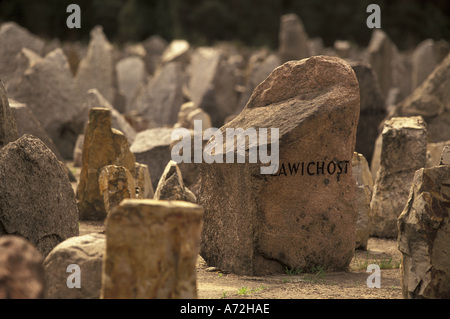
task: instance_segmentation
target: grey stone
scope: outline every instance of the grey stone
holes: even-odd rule
[[[196,196],[184,185],[183,178],[182,174],[176,162],[171,160],[167,165],[158,183],[153,199],[158,200],[173,200],[186,201],[196,203]]]
[[[20,103],[14,100],[9,100],[10,104],[10,107],[16,121],[18,136],[21,136],[25,134],[30,134],[38,138],[56,155],[58,159],[62,161],[63,158],[57,147],[54,143],[52,139],[42,126],[39,121],[30,109],[25,103]]]
[[[21,236],[28,239],[45,256],[60,242],[70,237],[78,235],[78,213],[74,191],[65,170],[58,159],[44,143],[31,135],[27,134],[20,137],[16,142],[11,142],[0,151],[0,191],[2,195],[0,199],[0,235],[12,234]]]
[[[279,52],[280,58],[282,63],[292,60],[298,60],[309,57],[308,44],[308,35],[305,30],[304,26],[299,17],[295,14],[287,14],[282,16],[280,20],[279,43]]]
[[[156,189],[159,180],[167,164],[171,159],[171,150],[170,146],[172,141],[171,137],[173,128],[156,128],[154,129],[149,129],[138,133],[133,143],[130,148],[131,152],[136,156],[136,162],[144,164],[148,166],[152,182],[153,189]]]
[[[0,78],[0,149],[6,145],[10,142],[14,141],[18,138],[18,134],[16,122],[15,118],[11,110],[9,102],[7,95],[6,90],[3,83]]]
[[[113,47],[106,37],[101,26],[96,26],[91,30],[89,47],[86,54],[80,62],[75,77],[75,81],[81,92],[83,94],[89,90],[96,88],[109,102],[114,104],[116,95],[117,85],[117,81],[115,71],[115,65],[113,53]]]
[[[127,113],[136,112],[135,116],[141,116],[147,120],[149,128],[162,127],[166,125],[174,125],[177,121],[177,115],[181,105],[185,102],[183,97],[182,88],[184,81],[184,75],[180,62],[172,62],[161,67],[150,81],[140,90],[127,111]]]
[[[411,57],[412,61],[412,88],[414,89],[418,87],[432,72],[436,68],[438,64],[437,58],[437,54],[434,41],[433,39],[427,39],[418,44]]]
[[[55,144],[62,156],[66,159],[72,158],[74,145],[78,136],[82,131],[83,127],[83,122],[81,117],[82,111],[82,100],[77,87],[73,79],[66,57],[61,49],[57,49],[47,54],[44,58],[37,56],[31,52],[24,49],[22,52],[22,58],[27,60],[27,66],[21,76],[19,81],[11,88],[10,97],[18,102],[25,103],[31,110]]]
[[[450,90],[447,89],[450,87],[450,53],[434,70],[427,79],[406,98],[401,102],[397,104],[391,116],[396,117],[422,116],[427,123],[427,127],[430,137],[430,142],[437,142],[450,140]]]
[[[45,42],[37,36],[32,34],[24,28],[13,22],[6,22],[0,25],[0,43],[2,43],[0,50],[0,74],[7,87],[11,78],[15,72],[18,66],[16,60],[16,56],[23,48],[27,48],[35,52],[39,55],[43,53]]]
[[[103,263],[103,259],[106,243],[106,238],[104,234],[100,233],[91,233],[81,236],[77,236],[67,239],[56,246],[44,260],[43,265],[45,272],[45,281],[46,285],[45,294],[45,298],[50,299],[99,299],[101,290],[101,280]],[[66,283],[71,272],[67,272],[67,267],[73,264],[80,266],[80,288],[69,288]]]

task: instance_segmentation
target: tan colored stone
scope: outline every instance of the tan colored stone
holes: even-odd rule
[[[83,149],[83,162],[80,175],[80,182],[77,189],[78,205],[80,215],[80,219],[93,220],[101,220],[105,218],[106,212],[103,198],[100,192],[98,180],[101,168],[107,165],[113,165],[122,166],[129,170],[134,175],[136,158],[130,150],[127,138],[119,131],[111,128],[111,110],[104,108],[93,108],[89,110],[89,121],[86,128]]]
[[[370,206],[373,190],[373,180],[367,161],[363,155],[355,152],[352,161],[352,172],[356,182],[357,192],[358,219],[356,226],[356,249],[366,249],[369,237],[369,225]]]
[[[99,185],[100,193],[103,197],[106,213],[108,214],[125,199],[132,199],[136,198],[134,178],[128,170],[124,166],[108,165],[100,169],[99,180]]]
[[[161,201],[136,199],[123,201],[108,217],[106,223],[106,249],[103,272],[101,298],[106,299],[188,299],[197,298],[196,273],[196,265],[203,220],[203,212],[201,207],[192,203],[173,201]]]
[[[445,146],[442,151],[441,157],[439,163],[439,165],[450,165],[450,146]]]
[[[415,171],[426,166],[426,162],[427,132],[426,125],[422,117],[399,118],[393,118],[386,122],[382,134],[382,141],[380,163],[380,168],[375,181],[373,195],[371,203],[370,230],[371,236],[387,238],[393,238],[397,237],[397,218],[401,213],[407,202],[412,181],[414,177]]]
[[[135,185],[138,190],[137,197],[143,199],[152,199],[154,195],[154,191],[153,187],[150,173],[147,164],[135,163],[135,173],[134,177],[135,181]]]
[[[404,298],[413,299],[450,299],[450,258],[448,250],[450,239],[450,166],[445,165],[418,170],[415,174],[407,204],[398,219],[398,248],[402,254],[401,271],[402,290]]]
[[[450,140],[446,141],[445,141],[434,143],[428,143],[427,146],[427,168],[439,165],[441,157],[443,151],[446,146],[450,146]]]
[[[186,201],[196,203],[196,197],[184,184],[182,174],[176,162],[171,160],[167,165],[160,179],[154,195],[154,200],[173,200]]]
[[[243,111],[234,120],[219,129],[224,137],[228,128],[256,128],[279,129],[279,170],[272,175],[261,175],[261,163],[249,163],[247,144],[245,163],[225,163],[226,152],[218,144],[215,150],[215,156],[223,156],[224,163],[201,164],[201,187],[197,202],[205,208],[205,226],[202,235],[202,256],[209,265],[240,274],[252,275],[284,272],[286,267],[294,269],[321,266],[336,270],[346,269],[354,253],[356,230],[357,210],[355,202],[355,182],[352,175],[351,162],[354,150],[359,113],[359,90],[356,76],[349,64],[342,59],[323,56],[288,62],[277,68],[256,88]],[[312,163],[312,174],[307,174],[308,163]],[[209,144],[214,147],[214,141],[210,139]],[[268,148],[272,145],[268,136]],[[325,165],[330,165],[330,174]],[[323,173],[319,167],[324,167]]]

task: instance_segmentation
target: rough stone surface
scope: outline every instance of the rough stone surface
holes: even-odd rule
[[[159,69],[152,79],[138,92],[136,97],[131,104],[127,112],[136,112],[138,116],[143,116],[149,123],[148,128],[161,127],[168,125],[174,125],[177,121],[177,115],[181,105],[185,102],[183,95],[182,88],[184,81],[184,77],[182,67],[179,62],[173,62],[165,65]]]
[[[450,165],[417,170],[415,174],[407,204],[398,219],[399,234],[398,239],[398,247],[402,255],[401,270],[402,290],[404,298],[413,299],[450,299],[450,257],[448,251],[448,245],[450,241]]]
[[[445,141],[434,143],[428,143],[427,146],[427,164],[426,166],[427,168],[439,165],[443,151],[446,146],[450,147],[450,139],[449,141]]]
[[[21,136],[25,134],[30,134],[38,138],[56,155],[59,160],[63,160],[63,158],[57,147],[54,143],[52,139],[44,129],[39,121],[27,105],[13,100],[9,100],[10,104],[10,108],[15,119],[17,127],[18,136]]]
[[[396,46],[385,32],[380,29],[374,29],[371,40],[367,47],[366,56],[364,60],[371,65],[378,77],[381,90],[384,96],[386,97],[390,89],[396,87],[400,89],[402,98],[409,94],[410,86],[410,77],[404,76],[405,77],[400,76],[407,70],[404,70],[406,62],[400,54]],[[404,81],[406,77],[408,80]]]
[[[227,128],[278,128],[280,138],[278,171],[272,175],[262,175],[260,170],[263,163],[249,163],[246,146],[246,163],[202,164],[201,185],[198,202],[205,210],[205,223],[202,235],[201,255],[209,265],[240,274],[251,275],[284,272],[286,267],[294,269],[321,266],[330,269],[345,269],[353,256],[355,244],[357,213],[355,202],[355,182],[352,175],[351,162],[354,150],[359,113],[359,92],[357,79],[350,65],[341,59],[321,56],[286,63],[273,71],[270,76],[257,87],[245,108],[236,118],[220,129],[224,136]],[[221,146],[209,141],[217,156],[225,156]]]
[[[74,149],[73,158],[73,163],[74,167],[81,167],[82,165],[82,154],[84,139],[84,134],[80,134],[77,139]]]
[[[32,244],[23,238],[18,236],[7,235],[0,237],[0,299],[39,299],[43,298],[45,285],[44,278],[44,271],[42,265],[43,256]]]
[[[133,142],[136,135],[137,134],[133,127],[129,124],[123,115],[117,111],[111,103],[96,89],[91,89],[87,91],[87,95],[86,100],[84,106],[85,112],[92,108],[106,108],[110,110],[112,119],[111,123],[111,127],[120,131],[127,137],[130,144]]]
[[[176,162],[171,160],[167,165],[160,179],[154,195],[153,199],[158,200],[171,200],[186,201],[196,203],[196,197],[184,184],[182,174]]]
[[[99,175],[99,185],[100,193],[103,197],[106,213],[110,214],[115,207],[119,205],[122,200],[127,199],[132,199],[136,198],[134,178],[128,170],[124,166],[108,165],[102,168]]]
[[[161,57],[168,45],[167,41],[157,35],[153,35],[147,39],[142,42],[142,44],[146,52],[146,54],[144,58],[147,71],[150,75],[154,74],[158,66],[161,61]]]
[[[135,173],[134,177],[135,181],[135,185],[138,189],[137,193],[137,197],[143,199],[152,199],[154,196],[154,191],[153,187],[150,173],[147,165],[139,163],[135,163]]]
[[[450,53],[434,70],[426,80],[418,87],[405,99],[396,106],[392,116],[399,117],[422,116],[427,123],[427,127],[430,137],[430,142],[437,142],[450,140],[450,90],[447,89],[450,87]]]
[[[86,235],[73,237],[68,239],[57,245],[43,261],[43,265],[45,272],[45,281],[46,285],[45,296],[46,299],[100,299],[103,259],[106,243],[105,235],[100,233],[92,233]],[[73,264],[79,265],[81,273],[80,280],[81,288],[68,288],[67,281],[71,273],[67,271],[67,267]]]
[[[57,49],[47,54],[43,59],[24,49],[22,52],[22,57],[26,62],[26,67],[21,74],[17,83],[13,86],[9,92],[11,98],[28,106],[51,138],[64,158],[69,159],[73,156],[73,150],[77,137],[82,131],[84,123],[81,118],[82,106],[82,101],[77,87],[73,79],[68,62],[66,57],[61,49]]]
[[[144,60],[140,57],[136,56],[131,56],[120,60],[116,65],[116,72],[117,76],[118,88],[124,93],[126,100],[126,105],[129,105],[133,99],[137,94],[140,87],[144,86],[147,79],[147,73]],[[128,106],[124,109],[127,110]]]
[[[280,22],[279,45],[279,53],[282,63],[292,60],[298,60],[309,57],[308,44],[308,36],[302,23],[300,19],[297,15],[293,14],[287,14],[282,16]]]
[[[99,183],[98,183],[100,171],[105,165],[112,165],[123,166],[133,174],[135,169],[135,157],[129,148],[129,144],[127,139],[120,131],[111,128],[111,110],[104,108],[94,108],[89,110],[89,121],[86,128],[83,149],[83,161],[80,176],[80,180],[77,191],[78,204],[80,219],[85,220],[101,220],[105,218],[106,212],[102,195],[100,194]]]
[[[426,39],[419,44],[414,51],[411,58],[412,62],[412,88],[415,89],[431,74],[438,64],[437,58],[437,54],[434,41],[433,39]]]
[[[244,92],[241,94],[239,102],[239,113],[247,103],[250,98],[253,91],[260,83],[266,79],[275,68],[281,65],[280,58],[275,54],[266,55],[264,54],[256,54],[250,58],[249,65],[247,72],[245,87]]]
[[[16,55],[24,48],[30,49],[38,54],[42,54],[45,44],[43,40],[27,31],[27,30],[13,22],[6,22],[1,24],[0,29],[0,43],[2,43],[0,50],[0,74],[7,87],[10,80],[13,76],[18,66],[16,59]]]
[[[360,62],[353,62],[351,65],[357,77],[360,90],[360,115],[357,132],[357,137],[355,149],[358,153],[362,153],[369,163],[372,159],[375,142],[380,132],[378,128],[386,116],[386,111],[384,102],[384,98],[379,85],[377,76],[370,65]]]
[[[16,122],[15,118],[11,110],[5,87],[3,83],[0,78],[0,149],[6,145],[10,142],[15,141],[18,137]]]
[[[191,64],[191,75],[189,85],[192,100],[195,106],[204,110],[211,118],[212,126],[219,127],[223,124],[226,117],[234,113],[237,106],[238,98],[235,88],[236,84],[235,69],[224,52],[216,48],[199,48],[193,53]]]
[[[439,165],[450,165],[450,146],[445,146],[443,149],[439,163]]]
[[[95,26],[90,33],[90,42],[85,57],[80,61],[77,72],[75,76],[75,81],[81,92],[83,94],[89,90],[95,88],[110,102],[114,104],[116,95],[117,86],[117,82],[115,70],[115,65],[113,53],[113,47],[106,37],[101,26]]]
[[[190,43],[185,40],[175,39],[167,46],[162,54],[161,59],[161,64],[167,64],[173,62],[178,62],[185,63],[188,61],[190,49]]]
[[[149,129],[138,133],[133,143],[130,148],[131,152],[135,155],[137,162],[147,165],[149,169],[150,175],[152,178],[152,183],[153,189],[156,189],[159,180],[167,164],[171,159],[171,150],[170,146],[172,141],[171,137],[173,129],[169,128],[157,128],[153,129]]]
[[[161,201],[136,199],[123,201],[113,213],[108,216],[106,224],[106,249],[103,272],[101,298],[108,299],[189,299],[197,298],[196,273],[196,266],[203,221],[203,211],[201,207],[192,203],[173,201]]]
[[[369,237],[369,226],[370,206],[373,190],[373,180],[367,161],[363,155],[355,152],[352,159],[352,168],[353,176],[356,182],[357,192],[358,217],[356,227],[356,249],[366,249]]]
[[[426,166],[427,160],[427,134],[426,125],[421,117],[412,117],[410,118],[393,118],[386,122],[382,134],[382,141],[380,161],[380,167],[375,181],[373,195],[371,205],[370,228],[371,236],[387,238],[396,238],[398,233],[397,226],[397,219],[403,210],[407,202],[412,181],[414,177],[415,171]]]
[[[45,144],[36,137],[26,134],[14,142],[10,143],[0,151],[0,207],[0,235],[12,234],[21,236],[29,240],[45,256],[58,244],[67,238],[78,235],[78,214],[74,192],[63,166],[57,158]]]

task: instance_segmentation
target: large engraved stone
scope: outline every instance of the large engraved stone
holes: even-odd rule
[[[244,110],[233,120],[221,128],[220,132],[225,135],[227,129],[268,128],[267,143],[259,144],[260,157],[263,146],[270,150],[273,145],[271,129],[279,128],[279,168],[273,175],[261,174],[262,162],[250,163],[248,143],[241,139],[241,150],[245,150],[245,163],[232,163],[225,161],[227,152],[212,139],[206,147],[213,147],[216,156],[224,157],[223,163],[202,163],[201,186],[197,202],[205,208],[205,224],[202,236],[201,255],[209,265],[218,267],[223,270],[250,275],[284,272],[286,268],[306,268],[320,265],[337,270],[345,270],[354,254],[357,212],[355,201],[355,182],[353,178],[351,161],[354,151],[359,113],[359,90],[356,76],[349,64],[338,58],[320,56],[298,61],[288,62],[277,68],[256,88]]]
[[[176,201],[163,201],[140,199],[125,200],[108,216],[106,224],[106,249],[103,272],[101,298],[108,299],[188,299],[197,298],[196,275],[196,265],[203,220],[202,208],[195,204]]]

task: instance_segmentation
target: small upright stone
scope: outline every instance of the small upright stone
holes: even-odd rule
[[[450,146],[445,146],[442,152],[440,160],[439,165],[450,165]]]
[[[450,86],[450,53],[421,84],[407,97],[395,106],[392,116],[399,117],[422,116],[427,124],[427,129],[430,136],[430,142],[437,142],[450,140],[450,90],[448,89]]]
[[[397,220],[407,202],[412,181],[417,170],[426,166],[427,160],[427,134],[426,125],[423,119],[420,117],[400,118],[393,118],[386,122],[382,134],[382,143],[381,150],[380,165],[375,182],[371,206],[371,236],[387,238],[397,238]]]
[[[7,84],[14,74],[18,66],[17,63],[16,56],[24,47],[32,50],[38,54],[42,54],[45,44],[44,40],[32,34],[24,28],[13,22],[6,22],[1,24],[0,29],[0,43],[3,43],[0,47],[0,75]]]
[[[358,219],[356,226],[356,249],[366,249],[368,243],[370,222],[369,224],[370,206],[373,190],[373,179],[367,161],[363,155],[355,152],[352,159],[352,163],[353,175],[356,182],[357,192]]]
[[[152,199],[154,196],[154,191],[149,170],[147,165],[135,162],[135,173],[134,177],[137,191],[136,197],[143,199]]]
[[[127,199],[136,199],[134,178],[128,170],[124,166],[108,165],[102,168],[99,175],[99,185],[100,193],[103,197],[105,208],[107,214],[111,213],[114,208],[119,205],[122,200]]]
[[[124,200],[108,217],[106,221],[106,249],[103,270],[101,299],[190,299],[197,298],[196,271],[196,266],[203,220],[203,209],[199,206],[188,202],[133,199],[135,200]]]
[[[113,51],[113,47],[106,37],[101,26],[95,26],[90,33],[90,43],[85,57],[80,61],[77,72],[75,76],[75,81],[80,90],[81,94],[83,94],[89,90],[95,88],[111,103],[115,104],[115,99],[117,87],[117,82],[115,70]]]
[[[308,36],[300,19],[297,15],[293,14],[287,14],[281,17],[280,25],[279,42],[279,52],[281,59],[281,63],[283,63],[292,60],[298,60],[309,57],[308,44]]]
[[[44,279],[44,270],[42,266],[43,256],[32,244],[25,239],[18,236],[9,235],[0,237],[0,299],[42,299],[44,295],[45,280]]]
[[[16,122],[10,107],[6,91],[3,83],[0,78],[0,149],[6,145],[10,142],[14,141],[18,138],[18,134],[16,124]]]
[[[154,200],[173,200],[186,201],[196,203],[196,198],[194,194],[184,185],[182,174],[176,162],[171,160],[167,165],[161,177],[154,195]]]
[[[104,108],[93,108],[89,110],[89,121],[86,128],[83,149],[83,160],[77,194],[79,200],[78,204],[80,216],[80,219],[91,220],[103,220],[106,216],[106,212],[103,198],[100,193],[99,184],[99,175],[102,168],[107,165],[113,165],[122,166],[129,170],[131,174],[134,174],[135,166],[135,156],[130,152],[128,141],[122,132],[111,128],[111,110]]]

